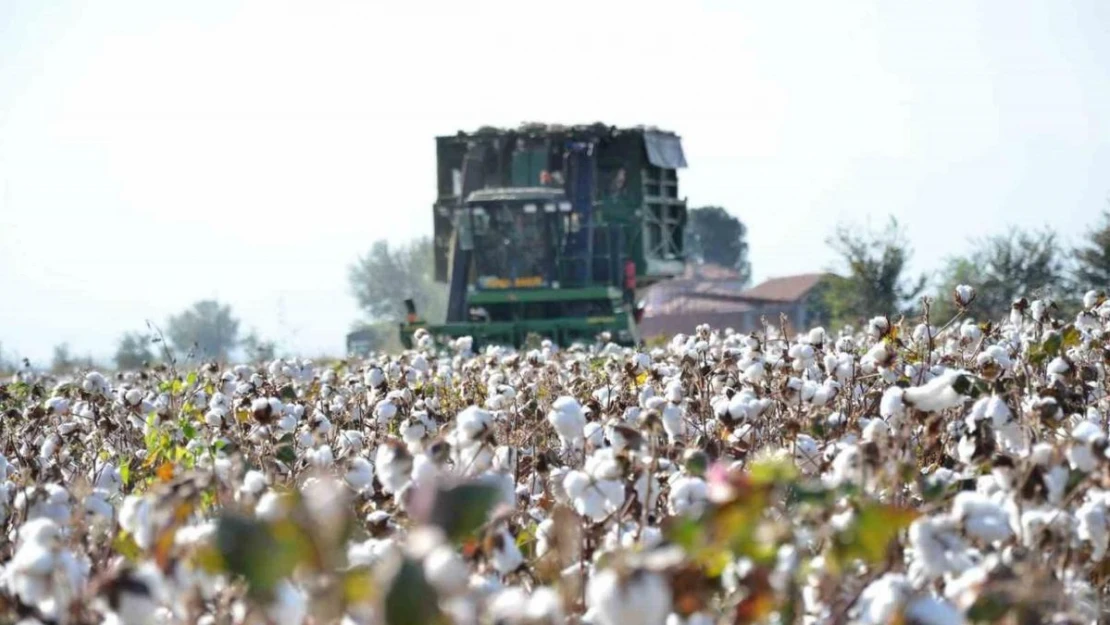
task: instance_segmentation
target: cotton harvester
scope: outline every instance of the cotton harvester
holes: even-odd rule
[[[438,198],[434,205],[435,280],[448,284],[448,303],[445,324],[427,323],[408,301],[409,318],[400,325],[402,342],[408,347],[417,328],[425,328],[439,340],[471,335],[476,345],[497,344],[521,346],[529,335],[537,335],[565,346],[577,340],[591,341],[603,331],[619,344],[632,345],[639,341],[636,291],[684,271],[683,232],[686,220],[686,201],[679,196],[677,170],[687,166],[679,137],[673,133],[645,127],[619,128],[597,124],[588,126],[525,125],[516,130],[486,129],[437,138]]]

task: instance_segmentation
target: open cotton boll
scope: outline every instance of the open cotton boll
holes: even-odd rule
[[[956,385],[962,381],[966,382],[967,372],[955,370],[951,370],[931,380],[923,386],[906,388],[903,393],[903,402],[923,412],[937,412],[961,405],[968,398],[955,389]]]
[[[695,516],[701,513],[704,509],[709,496],[707,483],[699,477],[685,476],[680,476],[672,482],[668,499],[668,507],[671,514],[678,516],[690,515]]]
[[[672,591],[662,575],[643,569],[636,569],[624,575],[610,568],[599,572],[590,578],[586,590],[586,606],[596,617],[595,625],[664,625],[672,609]]]
[[[492,537],[490,541],[490,551],[488,555],[495,570],[502,575],[506,575],[515,571],[523,565],[524,559],[522,554],[513,537],[505,528],[500,528]]]
[[[1095,470],[1099,465],[1102,454],[1096,452],[1096,446],[1104,449],[1107,437],[1097,424],[1084,420],[1079,423],[1073,430],[1071,434],[1072,441],[1065,451],[1066,458],[1073,469],[1087,473]]]
[[[352,460],[344,478],[347,484],[356,492],[373,494],[373,488],[374,468],[370,461],[362,457],[357,457]]]
[[[456,430],[459,442],[463,444],[477,441],[490,431],[492,424],[492,414],[488,411],[473,405],[463,410],[456,418]]]
[[[240,490],[245,493],[256,496],[260,494],[268,485],[268,479],[262,472],[255,470],[250,470],[244,476]]]
[[[423,562],[424,571],[429,583],[443,596],[452,596],[463,592],[467,589],[469,578],[469,569],[466,563],[450,545],[442,544],[432,549]]]
[[[384,492],[392,494],[398,492],[409,482],[413,465],[413,458],[401,442],[393,440],[387,440],[378,447],[375,455],[374,468],[379,481],[382,485]]]
[[[555,400],[547,416],[548,422],[552,425],[564,446],[564,449],[570,449],[575,444],[584,439],[584,429],[586,425],[586,418],[581,406],[573,397],[561,396]]]
[[[887,573],[878,579],[870,583],[862,592],[854,607],[859,622],[868,625],[886,625],[892,622],[912,592],[912,587],[905,575],[896,573]]]
[[[957,494],[953,503],[952,512],[953,517],[961,524],[968,536],[979,541],[988,542],[1004,541],[1013,535],[1008,513],[999,505],[980,493],[969,491],[962,491]]]

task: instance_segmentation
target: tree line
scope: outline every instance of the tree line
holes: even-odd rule
[[[841,223],[827,242],[836,253],[838,262],[809,297],[810,319],[834,329],[847,325],[859,327],[874,315],[921,316],[927,302],[931,321],[945,322],[958,312],[952,294],[957,284],[973,285],[977,296],[963,312],[981,320],[1002,318],[1018,297],[1046,298],[1067,311],[1077,310],[1084,291],[1110,288],[1110,209],[1086,232],[1077,246],[1067,247],[1052,228],[1025,230],[1012,228],[997,234],[970,240],[968,253],[946,259],[933,281],[923,274],[911,275],[908,269],[912,251],[901,225],[893,218],[879,231]],[[446,286],[435,281],[432,239],[423,237],[397,246],[381,239],[347,268],[350,292],[365,315],[348,329],[365,331],[374,349],[398,349],[397,323],[404,317],[403,300],[411,297],[424,318],[441,320],[446,310]],[[241,323],[227,304],[204,299],[166,320],[163,330],[151,323],[143,332],[127,332],[119,338],[112,361],[119,370],[131,370],[165,360],[189,359],[226,361],[234,355],[251,360],[274,359],[279,346],[273,341],[260,338],[255,332],[241,333]],[[723,208],[714,206],[690,209],[683,238],[689,261],[711,263],[734,270],[741,283],[748,284],[751,276],[746,225]],[[55,346],[50,368],[58,373],[92,366],[92,357],[74,355],[68,343]],[[8,358],[0,345],[0,371],[22,365]]]

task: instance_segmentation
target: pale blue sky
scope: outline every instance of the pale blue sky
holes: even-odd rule
[[[47,361],[53,345],[67,340],[77,352],[107,358],[118,336],[209,296],[228,301],[249,327],[303,354],[337,353],[357,312],[346,283],[346,267],[379,236],[399,241],[430,232],[434,182],[434,136],[484,125],[514,125],[522,121],[644,123],[673,129],[683,136],[690,166],[681,183],[691,205],[721,204],[748,223],[755,279],[825,268],[833,259],[824,242],[839,220],[900,218],[909,228],[917,270],[935,270],[947,255],[967,251],[967,238],[1010,226],[1056,225],[1068,237],[1081,233],[1106,205],[1110,182],[1110,3],[1098,0],[887,2],[401,2],[299,2],[55,2],[0,0],[0,341],[5,352]]]

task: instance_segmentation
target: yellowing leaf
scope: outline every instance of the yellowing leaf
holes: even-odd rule
[[[168,461],[161,464],[156,471],[156,475],[159,480],[163,482],[169,482],[173,477],[175,468],[173,463]]]
[[[881,562],[886,556],[890,542],[895,539],[900,532],[908,527],[919,515],[915,510],[886,504],[869,503],[861,506],[848,528],[836,536],[833,543],[834,553],[842,563],[858,558],[870,564]]]
[[[342,582],[344,600],[348,604],[364,604],[373,601],[376,597],[376,591],[373,572],[369,567],[358,567],[352,569],[344,574]]]

